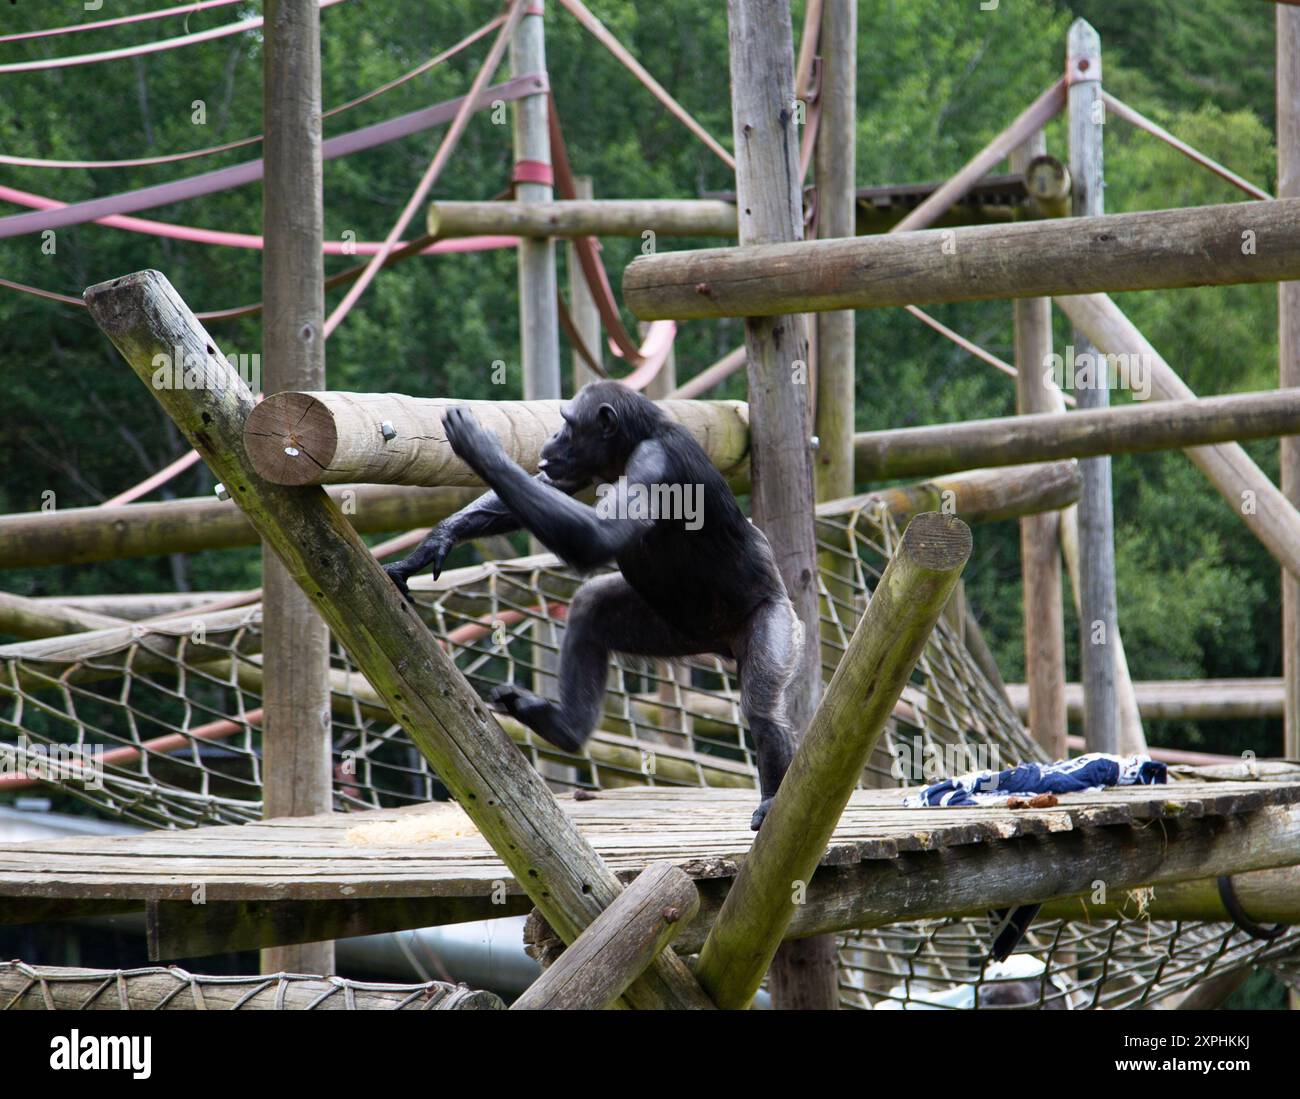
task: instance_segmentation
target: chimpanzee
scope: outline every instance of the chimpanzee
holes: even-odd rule
[[[430,565],[436,578],[450,549],[461,541],[525,528],[570,566],[585,573],[613,561],[621,572],[588,579],[576,592],[568,612],[559,672],[559,702],[551,702],[517,685],[498,686],[490,701],[562,750],[577,751],[593,732],[600,717],[610,652],[670,658],[712,653],[737,661],[742,707],[756,746],[761,801],[750,822],[758,830],[792,757],[794,742],[783,699],[803,649],[803,632],[764,534],[746,520],[725,482],[688,430],[667,418],[653,402],[616,382],[597,380],[560,408],[564,426],[542,446],[539,473],[533,478],[508,457],[497,438],[481,426],[467,408],[451,407],[443,421],[450,446],[492,490],[439,524],[410,556],[385,570],[406,596],[408,578]],[[678,501],[698,498],[701,515],[665,514],[681,508],[646,508],[646,501]],[[595,482],[600,499],[594,508],[570,497]]]

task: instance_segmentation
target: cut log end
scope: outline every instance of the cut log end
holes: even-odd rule
[[[934,571],[951,571],[963,566],[972,551],[972,536],[968,525],[955,515],[927,511],[915,517],[908,525],[903,535],[900,552],[922,567]]]
[[[338,450],[339,434],[333,415],[314,394],[302,392],[288,392],[269,396],[258,405],[249,416],[244,430],[244,443],[247,454],[260,473],[274,483],[284,485],[302,485],[318,482],[320,470],[329,468]]]

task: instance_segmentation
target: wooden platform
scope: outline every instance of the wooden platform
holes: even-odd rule
[[[172,949],[248,942],[291,933],[340,935],[527,912],[530,905],[491,848],[477,835],[399,846],[355,846],[345,837],[360,825],[429,815],[428,806],[113,837],[94,836],[0,845],[0,924],[92,913],[149,908],[152,944],[163,957]],[[1029,837],[1050,838],[1109,829],[1127,834],[1161,821],[1167,844],[1193,834],[1169,825],[1231,817],[1300,802],[1300,782],[1228,782],[1120,788],[1092,795],[1066,795],[1053,809],[956,808],[925,810],[903,808],[900,790],[856,791],[828,847],[822,866],[842,868]],[[565,795],[559,801],[610,866],[628,881],[650,862],[671,859],[703,884],[733,877],[753,840],[747,824],[756,800],[752,790],[661,788],[609,790],[580,800]]]

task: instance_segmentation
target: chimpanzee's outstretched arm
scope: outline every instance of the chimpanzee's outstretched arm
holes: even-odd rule
[[[629,509],[624,505],[629,486],[664,482],[668,463],[661,444],[651,440],[640,445],[628,463],[624,482],[618,487],[619,499],[610,503],[607,516],[568,497],[554,487],[537,481],[508,457],[496,436],[479,425],[468,408],[454,407],[445,414],[443,423],[451,448],[489,485],[518,521],[552,551],[575,568],[593,568],[616,557],[620,551],[647,531],[651,520],[627,518]]]
[[[495,492],[489,491],[436,525],[414,551],[401,561],[385,566],[385,570],[409,599],[405,581],[432,565],[432,574],[436,579],[448,554],[457,544],[477,538],[513,532],[521,528],[520,521],[501,500]],[[543,472],[534,477],[540,484],[551,484]]]

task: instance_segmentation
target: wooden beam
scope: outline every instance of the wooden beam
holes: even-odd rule
[[[1085,710],[1084,735],[1090,751],[1114,753],[1119,750],[1119,718],[1113,650],[1118,631],[1111,465],[1108,453],[1080,461],[1083,489],[1078,507],[1080,578],[1079,646]],[[1067,46],[1068,112],[1070,171],[1073,182],[1072,211],[1075,216],[1095,218],[1104,213],[1103,136],[1104,108],[1101,99],[1102,60],[1099,35],[1086,20],[1079,18],[1070,27]],[[1107,410],[1111,384],[1124,384],[1124,379],[1112,378],[1106,360],[1100,360],[1089,384],[1074,385],[1079,412]],[[1075,331],[1076,356],[1095,354],[1085,336]]]
[[[243,425],[254,406],[253,396],[164,277],[148,270],[93,287],[85,293],[90,313],[147,385],[154,356],[178,346],[214,369],[222,384],[203,390],[157,390],[152,392],[269,542],[323,615],[337,639],[546,918],[570,942],[622,891],[615,877],[567,817],[534,769],[527,762],[322,490],[276,486],[257,476],[242,446]],[[633,1007],[710,1006],[685,966],[666,952],[627,992]]]
[[[821,115],[814,156],[817,197],[817,233],[819,240],[855,236],[857,0],[824,0],[819,41]],[[817,500],[831,500],[852,495],[854,488],[853,438],[855,406],[855,319],[853,311],[820,313],[816,318],[817,353],[815,434],[818,440],[814,465]]]
[[[266,0],[263,61],[263,233],[266,245],[262,253],[264,392],[325,388],[320,22],[318,0]],[[329,630],[267,543],[263,542],[263,645],[265,668],[263,735],[263,804],[266,817],[310,815],[333,808],[329,693]],[[272,949],[262,954],[263,972],[333,973],[333,943],[326,942]]]
[[[1238,444],[1231,443],[1191,448],[1186,453],[1244,523],[1277,560],[1294,576],[1300,576],[1300,514]],[[1160,401],[1196,399],[1194,393],[1107,295],[1095,295],[1058,297],[1057,303],[1080,331],[1104,354],[1129,354],[1129,362],[1143,361],[1149,368],[1153,397]]]
[[[865,494],[819,504],[815,513],[820,517],[836,517],[883,504],[901,527],[924,511],[946,511],[959,517],[970,525],[1054,511],[1068,506],[1077,500],[1080,488],[1077,463],[1072,460],[1001,468],[972,470],[927,480],[880,489]]]
[[[744,320],[752,446],[752,513],[771,545],[781,575],[803,629],[805,642],[794,678],[786,693],[786,712],[796,735],[807,726],[822,688],[820,655],[817,552],[812,518],[814,498],[809,389],[811,380],[808,336],[801,306],[794,306],[782,315]],[[803,232],[803,208],[794,79],[793,38],[789,0],[728,0],[729,50],[740,245],[761,245],[800,240]],[[838,1006],[837,966],[834,942],[826,940],[785,951],[772,968],[773,998],[778,1007],[828,1009]]]
[[[321,392],[276,395],[260,403],[244,429],[244,445],[260,475],[277,484],[319,484],[358,480],[374,483],[464,486],[478,484],[475,474],[449,449],[441,422],[447,408],[469,406],[483,426],[499,435],[510,457],[534,473],[542,443],[561,426],[560,401],[466,401],[387,394]],[[664,412],[690,429],[723,474],[738,472],[749,456],[748,416],[744,402],[676,401],[663,402]]]
[[[1300,12],[1281,5],[1276,10],[1276,81],[1278,198],[1300,198]],[[1282,577],[1282,636],[1283,678],[1287,686],[1284,720],[1284,753],[1292,758],[1300,758],[1300,580],[1284,569]],[[1279,386],[1300,386],[1300,282],[1283,282],[1278,287],[1279,343]],[[1280,490],[1293,507],[1300,506],[1300,439],[1284,438],[1280,442]]]
[[[123,620],[102,614],[84,611],[5,592],[0,592],[0,634],[27,639],[33,639],[80,633],[91,630],[116,627],[124,624]]]
[[[1189,448],[1235,440],[1267,438],[1300,433],[1300,388],[1197,399],[1159,400],[1067,413],[1043,413],[862,433],[854,437],[859,475],[869,480],[948,473],[977,466],[997,466],[1075,458]]]
[[[1065,660],[1062,570],[1058,544],[1060,515],[1047,510],[1021,518],[1020,536],[1026,676],[1030,699],[1027,723],[1031,734],[1053,760],[1066,758],[1067,723],[1063,696]],[[1017,412],[1022,415],[1060,412],[1061,395],[1058,387],[1043,382],[1042,373],[1052,350],[1051,299],[1041,297],[1018,300],[1013,304]],[[1068,171],[1062,166],[1060,175],[1032,169],[1045,162],[1061,163],[1045,156],[1045,139],[1041,130],[1011,154],[1011,168],[1024,174],[1029,188],[1032,179],[1047,179],[1047,195],[1052,181],[1065,177],[1065,199],[1069,197]]]
[[[0,568],[24,568],[84,563],[253,545],[259,541],[255,530],[234,503],[206,496],[157,502],[17,513],[0,516]],[[331,486],[328,491],[358,533],[379,533],[432,525],[472,501],[480,492],[465,488],[352,484]]]
[[[1244,721],[1280,718],[1284,713],[1284,679],[1278,678],[1140,681],[1133,684],[1137,703],[1142,719],[1150,721]],[[1082,723],[1082,692],[1078,683],[1066,683],[1061,694],[1069,722]],[[1023,718],[1027,714],[1026,689],[1024,684],[1008,684],[1008,693],[1014,707]]]
[[[1300,198],[1191,208],[891,234],[850,239],[660,253],[635,259],[623,272],[624,303],[642,320],[773,316],[797,308],[808,312],[915,304],[1276,281],[1300,277]],[[1243,252],[1242,240],[1257,240],[1255,251]]]
[[[523,370],[523,396],[527,399],[559,399],[561,392],[555,241],[549,237],[521,239],[517,251],[521,358]],[[516,100],[512,107],[513,147],[516,171],[541,172],[550,177],[551,161],[547,93],[539,93]],[[544,0],[532,0],[510,39],[510,68],[512,77],[546,73]],[[549,180],[515,178],[514,195],[520,203],[552,203],[554,187]]]
[[[972,550],[969,528],[957,518],[929,513],[914,518],[880,579],[752,847],[701,950],[696,976],[720,1008],[742,1008],[748,1006],[797,909],[796,892],[810,882],[841,814]]]
[[[591,290],[586,281],[576,246],[571,241],[567,246],[567,269],[569,288],[569,312],[578,336],[591,356],[602,365],[605,360],[600,314]],[[598,377],[575,347],[571,354],[571,369],[574,393],[589,381],[595,381]],[[575,192],[580,199],[591,200],[593,193],[593,182],[590,176],[575,176]],[[525,210],[538,208],[542,204],[519,204]]]
[[[510,1010],[594,1010],[612,1006],[631,983],[694,917],[699,909],[699,895],[691,877],[671,862],[649,864],[610,906],[595,919],[514,1003]]]
[[[648,229],[659,236],[730,237],[737,236],[737,215],[734,203],[712,200],[635,199],[599,200],[581,196],[574,200],[485,202],[442,201],[431,204],[428,214],[428,233],[440,239],[487,235],[511,235],[532,238],[567,238],[585,236],[641,237]]]

